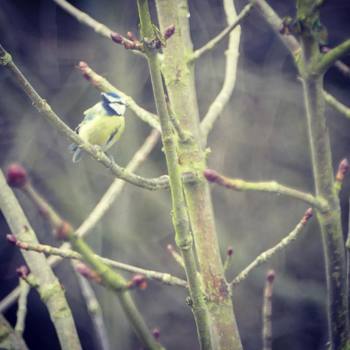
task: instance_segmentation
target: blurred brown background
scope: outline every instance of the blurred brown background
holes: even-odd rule
[[[209,165],[229,175],[255,181],[272,179],[307,191],[313,191],[313,185],[301,88],[291,59],[284,48],[257,13],[253,12],[243,23],[237,86],[231,99],[209,139],[210,148]],[[99,100],[99,93],[85,81],[74,66],[82,60],[134,98],[138,103],[151,111],[155,110],[146,62],[101,37],[66,14],[51,1],[0,0],[0,37],[2,43],[41,95],[48,100],[55,111],[73,128],[80,122],[83,111]],[[69,143],[38,115],[28,100],[10,79],[6,71],[0,69],[0,165],[3,169],[13,161],[22,162],[29,170],[34,184],[66,218],[78,227],[114,179],[103,167],[87,157],[78,164],[73,164],[67,148]],[[273,323],[274,349],[324,349],[326,341],[325,288],[320,240],[317,225],[313,219],[300,240],[255,272],[236,289],[234,303],[245,349],[251,350],[260,349],[262,290],[266,271],[270,266],[276,270]],[[165,250],[167,243],[173,243],[168,192],[161,191],[154,193],[127,185],[125,190],[88,239],[97,252],[120,261],[185,276]],[[229,276],[234,276],[260,252],[272,246],[293,229],[307,207],[298,201],[264,194],[228,192],[219,188],[212,189],[218,231],[223,257],[228,244],[234,247],[234,264]],[[185,303],[186,294],[184,290],[151,282],[146,290],[133,293],[150,327],[160,326],[162,343],[169,349],[198,349],[192,312]],[[91,0],[71,2],[119,32],[137,31],[136,1]],[[200,59],[196,67],[199,106],[202,116],[220,89],[223,79],[225,42]],[[199,47],[226,26],[221,0],[189,0],[192,36],[195,48]],[[98,286],[94,288],[100,297],[113,349],[139,349],[139,344],[130,330],[114,295]],[[58,349],[58,343],[46,311],[35,292],[31,292],[25,337],[31,349]],[[97,349],[89,319],[69,264],[65,262],[55,269],[66,289],[69,302],[73,308],[84,349]],[[15,269],[21,262],[20,253],[8,244],[4,238],[9,229],[0,215],[0,297],[5,296],[18,283]],[[328,3],[323,12],[323,19],[329,30],[329,42],[331,46],[350,36],[350,2],[343,0],[335,0]],[[119,165],[125,165],[142,143],[150,128],[128,111],[125,134],[112,152]],[[332,140],[335,169],[342,158],[349,157],[350,135],[350,121],[327,108],[328,120]],[[42,242],[57,245],[48,226],[23,197],[17,194]],[[350,82],[332,68],[326,77],[326,88],[350,106],[348,91]],[[165,173],[164,158],[159,146],[137,173],[152,177]],[[294,0],[274,1],[269,2],[281,16],[294,14]],[[341,195],[345,232],[347,227],[349,182],[347,180]],[[6,314],[13,322],[16,309],[14,305]],[[241,9],[246,3],[238,0],[236,8]]]

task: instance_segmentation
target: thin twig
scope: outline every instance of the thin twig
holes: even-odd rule
[[[339,60],[337,60],[334,64],[334,65],[343,76],[347,78],[350,78],[350,67],[346,64],[343,62]],[[325,53],[330,51],[331,49],[330,47],[324,46],[323,46],[321,50]]]
[[[133,98],[127,95],[113,85],[106,79],[91,69],[89,65],[85,62],[81,61],[78,65],[79,70],[80,70],[84,77],[86,79],[95,87],[102,92],[115,92],[121,96],[125,101],[127,105],[135,114],[138,117],[143,121],[159,131],[160,131],[159,119],[158,116],[146,110],[138,105]]]
[[[133,273],[144,275],[147,279],[151,279],[156,280],[165,284],[176,286],[187,287],[187,282],[179,278],[166,273],[150,270],[145,269],[135,266],[123,263],[94,254],[94,257],[111,267]],[[57,248],[49,245],[39,244],[32,244],[20,241],[21,240],[14,239],[15,237],[11,235],[8,235],[8,240],[16,245],[19,249],[30,251],[34,251],[48,255],[53,255],[68,259],[83,260],[82,255],[74,250],[68,249]]]
[[[13,77],[17,82],[19,86],[28,96],[31,100],[33,104],[42,116],[53,124],[57,130],[72,142],[76,144],[96,160],[109,169],[115,176],[135,185],[150,190],[155,190],[163,188],[167,188],[169,184],[167,176],[163,176],[153,179],[147,179],[127,171],[125,168],[119,166],[108,157],[99,149],[90,144],[84,142],[79,136],[79,135],[69,128],[58,116],[51,108],[47,102],[37,93],[22,73],[14,63],[11,57],[0,44],[0,65],[4,65],[11,72]]]
[[[230,269],[232,267],[233,261],[233,249],[231,246],[227,248],[225,261],[224,264],[224,272],[227,273]]]
[[[142,46],[137,45],[131,40],[120,35],[120,34],[113,31],[103,23],[99,22],[86,13],[80,10],[68,2],[64,0],[53,0],[55,3],[77,20],[81,23],[93,29],[97,33],[104,37],[124,46],[127,49],[131,49],[133,53],[144,56],[140,51]],[[121,39],[117,40],[115,38],[116,36]]]
[[[338,100],[333,96],[325,91],[323,91],[323,95],[326,102],[333,108],[345,117],[350,119],[350,108],[345,105]]]
[[[341,190],[343,185],[344,179],[349,170],[349,166],[350,166],[348,161],[347,158],[345,158],[339,163],[338,168],[337,173],[336,173],[334,185],[337,192],[338,194]]]
[[[273,286],[275,278],[275,273],[272,269],[267,273],[265,286],[264,290],[263,307],[262,317],[263,329],[262,334],[263,346],[263,350],[272,350],[272,304]]]
[[[237,275],[230,284],[231,287],[234,287],[247,278],[250,272],[262,264],[268,261],[274,255],[287,247],[298,238],[307,222],[312,216],[312,210],[310,207],[305,213],[301,220],[293,230],[284,238],[277,244],[273,247],[265,251],[255,258],[253,262],[249,264],[246,268]]]
[[[215,99],[211,104],[201,123],[200,127],[204,145],[206,143],[209,133],[213,127],[215,122],[222,112],[229,100],[231,96],[236,83],[238,61],[239,57],[239,49],[241,30],[239,26],[238,26],[235,31],[231,32],[227,49],[226,54],[225,73],[223,86],[222,86],[221,90]],[[238,17],[232,0],[225,0],[224,5],[227,21],[229,25],[235,23],[240,17],[241,14],[243,17],[250,12],[251,6],[249,3]]]
[[[111,349],[105,325],[101,308],[95,293],[89,281],[78,273],[76,271],[76,274],[80,287],[83,296],[94,328],[98,344],[98,350],[109,350]]]
[[[264,182],[250,182],[240,179],[229,178],[222,175],[211,169],[205,169],[204,175],[209,182],[215,183],[229,189],[237,191],[248,191],[267,192],[279,195],[283,195],[300,200],[322,211],[326,211],[328,208],[328,204],[321,198],[316,197],[311,194],[294,189],[280,184],[274,181]]]
[[[350,39],[346,40],[342,43],[326,52],[317,63],[314,68],[314,73],[317,74],[321,74],[323,73],[339,59],[349,52],[350,50]]]
[[[27,300],[28,294],[30,290],[30,286],[27,283],[27,282],[22,279],[20,279],[19,284],[20,292],[20,296],[18,302],[17,317],[16,321],[15,330],[18,334],[22,335],[24,331],[25,327],[25,322],[27,311]]]
[[[184,269],[185,269],[185,267],[184,262],[182,257],[171,244],[168,244],[167,247],[168,252],[170,253],[177,264]]]
[[[247,4],[241,11],[238,16],[235,16],[235,13],[230,14],[229,12],[225,11],[227,16],[236,17],[232,19],[234,20],[229,20],[229,25],[216,36],[199,49],[195,50],[191,58],[190,57],[190,62],[191,62],[198,59],[199,58],[204,54],[211,50],[227,36],[237,27],[250,12],[252,8],[252,4]]]

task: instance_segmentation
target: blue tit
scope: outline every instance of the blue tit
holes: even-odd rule
[[[93,145],[99,146],[104,151],[106,151],[119,139],[123,132],[125,127],[125,120],[124,115],[126,108],[126,104],[123,98],[116,93],[112,92],[101,93],[102,100],[84,112],[84,119],[75,130],[84,141]],[[73,162],[76,163],[81,159],[82,151],[77,144],[70,145],[70,149],[73,154]]]

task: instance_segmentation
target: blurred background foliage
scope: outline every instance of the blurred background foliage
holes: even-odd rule
[[[301,88],[291,59],[284,48],[257,13],[253,12],[243,23],[237,86],[231,99],[209,138],[209,166],[231,176],[255,181],[272,179],[306,191],[313,191],[313,185]],[[47,99],[55,111],[73,128],[80,122],[83,111],[99,100],[99,93],[85,81],[75,67],[80,60],[87,61],[90,66],[151,111],[155,110],[146,62],[93,32],[62,11],[51,0],[0,0],[0,40],[40,94]],[[29,170],[34,184],[65,218],[78,226],[92,209],[113,179],[106,169],[87,157],[78,164],[73,164],[67,148],[69,143],[38,115],[27,99],[11,80],[5,70],[0,70],[0,166],[4,168],[13,161],[23,163]],[[326,341],[325,286],[320,239],[317,225],[314,219],[301,239],[255,272],[235,290],[234,304],[245,350],[260,349],[262,291],[266,269],[273,267],[277,273],[275,289],[273,319],[274,349],[324,349]],[[125,190],[87,240],[99,254],[125,262],[185,276],[167,253],[166,245],[173,242],[168,191],[150,192],[127,185]],[[219,238],[223,256],[228,245],[234,246],[234,265],[228,276],[233,277],[259,253],[276,243],[295,227],[307,207],[303,203],[266,194],[228,192],[220,188],[213,188],[213,199]],[[160,327],[162,343],[170,349],[197,349],[194,322],[189,308],[185,303],[186,294],[184,290],[151,282],[146,290],[133,293],[150,327]],[[203,116],[221,87],[224,75],[226,41],[198,61],[196,68],[199,109]],[[136,2],[127,0],[72,1],[72,3],[122,34],[129,30],[137,32]],[[192,38],[196,49],[226,26],[221,0],[189,0]],[[113,349],[139,349],[138,345],[113,294],[97,286],[95,290],[100,298]],[[46,311],[35,292],[31,292],[25,337],[30,348],[58,349],[58,343]],[[91,325],[74,276],[68,263],[64,262],[56,269],[72,307],[84,349],[97,349]],[[350,36],[350,2],[343,0],[336,0],[327,3],[323,12],[323,22],[328,26],[330,47]],[[3,239],[8,231],[5,220],[0,216],[2,238],[0,242],[0,297],[4,297],[18,283],[15,269],[22,261],[20,253]],[[125,165],[142,143],[150,129],[128,111],[126,132],[112,152],[118,164]],[[350,122],[332,110],[327,109],[335,166],[344,157],[349,156],[350,136]],[[326,75],[326,88],[350,106],[349,81],[333,68]],[[48,226],[23,196],[17,194],[42,242],[57,245]],[[159,145],[138,172],[144,176],[157,176],[166,172],[163,154]],[[281,16],[294,14],[294,0],[269,2]],[[341,195],[344,231],[347,227],[349,182],[346,182]],[[6,314],[13,323],[16,307],[12,306]],[[236,8],[241,9],[246,2],[239,0]]]

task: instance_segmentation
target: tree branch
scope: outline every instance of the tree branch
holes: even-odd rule
[[[74,269],[81,291],[84,298],[91,321],[92,322],[98,344],[96,344],[99,350],[111,350],[105,324],[103,317],[102,311],[98,300],[94,291],[89,281]]]
[[[312,210],[310,207],[305,213],[302,219],[292,231],[284,238],[277,244],[273,247],[265,251],[256,257],[253,262],[252,262],[243,270],[236,276],[230,284],[231,288],[235,287],[244,280],[246,279],[251,272],[253,270],[269,260],[277,253],[288,247],[293,242],[299,237],[303,230],[303,229],[308,221],[312,216]]]
[[[314,73],[317,74],[322,74],[340,58],[346,54],[349,53],[350,49],[350,38],[339,45],[326,52],[317,63],[314,68]]]
[[[104,24],[99,22],[86,13],[80,10],[72,5],[68,2],[64,0],[53,0],[56,4],[73,17],[81,23],[93,29],[95,32],[108,39],[110,39],[119,44],[121,44],[127,49],[131,49],[133,53],[143,56],[143,55],[139,50],[141,49],[135,45],[132,40],[128,39],[113,31],[108,27]],[[114,40],[117,35],[121,39],[118,41]]]
[[[210,183],[212,182],[229,189],[237,191],[249,191],[266,192],[273,193],[279,195],[283,195],[300,200],[322,211],[326,211],[328,208],[328,204],[323,198],[315,197],[311,194],[297,190],[293,188],[287,187],[278,183],[274,181],[266,182],[248,182],[244,180],[240,179],[229,178],[222,175],[211,169],[205,169],[204,175]]]
[[[245,18],[250,12],[252,8],[252,4],[247,4],[241,11],[238,16],[235,16],[235,10],[232,14],[225,10],[227,18],[232,17],[229,21],[228,26],[216,36],[200,48],[194,51],[190,59],[190,63],[200,58],[204,54],[211,50],[233,31]]]
[[[338,100],[333,96],[325,91],[323,91],[323,96],[326,102],[333,108],[345,117],[350,119],[350,108],[345,105]]]
[[[193,248],[193,243],[185,199],[183,186],[181,178],[181,174],[175,141],[165,96],[163,83],[159,60],[157,53],[155,50],[146,46],[145,53],[147,57],[157,111],[160,121],[162,132],[162,138],[169,176],[170,188],[172,202],[173,224],[175,231],[175,240],[177,245],[180,249],[183,257],[190,295],[193,303],[193,312],[195,319],[200,343],[203,350],[211,348],[210,325],[200,280],[197,273],[196,259]],[[151,20],[148,4],[148,0],[137,0],[138,11],[140,20],[141,35],[143,40],[152,41],[155,37],[154,26]]]
[[[167,176],[163,176],[153,179],[147,179],[127,171],[125,168],[121,167],[114,162],[101,151],[92,145],[84,142],[81,138],[62,121],[45,100],[41,98],[12,60],[11,56],[7,53],[0,44],[0,65],[4,65],[9,70],[21,89],[26,93],[31,100],[33,104],[42,116],[53,124],[57,130],[72,142],[76,144],[93,158],[109,169],[115,176],[139,187],[150,190],[155,190],[163,188],[167,188],[169,184]]]
[[[156,280],[165,284],[176,286],[187,287],[187,282],[179,278],[166,273],[140,268],[135,266],[123,263],[113,260],[94,254],[94,257],[109,266],[121,270],[129,272],[143,275],[147,278],[152,280]],[[21,240],[14,240],[12,235],[9,235],[8,240],[22,250],[33,251],[49,255],[53,255],[68,259],[83,260],[83,258],[81,254],[73,250],[68,249],[58,248],[52,246],[41,244],[32,244],[20,241]]]
[[[17,333],[11,326],[2,314],[0,312],[0,348],[6,350],[28,350],[27,346],[24,341],[20,334]]]
[[[265,0],[248,0],[260,13],[268,24],[292,55],[295,59],[300,53],[300,46],[298,42],[294,36],[290,35],[282,35],[280,31],[282,27],[283,22],[281,19]]]
[[[201,123],[200,127],[203,140],[203,143],[206,144],[207,138],[210,131],[212,129],[215,122],[220,115],[230,98],[236,83],[237,70],[239,55],[239,47],[241,31],[239,26],[235,31],[230,34],[228,48],[226,52],[226,58],[224,82],[221,90],[215,99],[211,104]],[[230,25],[238,21],[239,17],[237,14],[232,0],[224,0],[224,7],[228,24]],[[246,6],[245,10],[242,10],[244,16],[250,12],[251,6],[250,4]]]
[[[275,273],[272,269],[267,273],[264,291],[263,306],[263,310],[262,314],[263,324],[262,338],[263,342],[263,350],[272,350],[272,302],[273,286],[275,278]]]
[[[19,335],[22,335],[24,331],[25,327],[25,322],[27,311],[27,300],[28,294],[30,290],[30,286],[22,279],[20,279],[19,284],[20,292],[20,296],[18,302],[17,317],[16,321],[15,330]]]
[[[53,273],[44,255],[31,252],[23,252],[23,256],[31,271],[37,280],[39,284],[38,290],[43,301],[47,307],[56,330],[62,349],[73,350],[81,349],[78,337],[70,309],[65,298],[61,285]],[[7,221],[10,228],[17,238],[26,242],[37,244],[38,242],[36,236],[15,197],[12,191],[7,185],[3,174],[0,169],[0,208]]]

